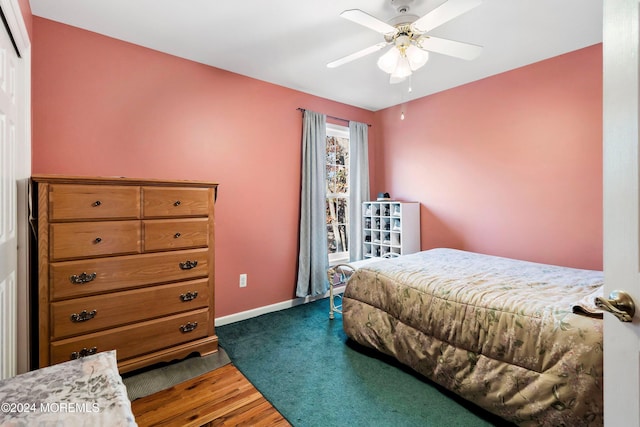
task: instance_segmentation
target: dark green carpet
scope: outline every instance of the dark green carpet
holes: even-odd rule
[[[294,427],[319,426],[400,426],[465,427],[503,425],[508,424],[449,393],[391,359],[366,349],[347,339],[343,330],[340,314],[332,321],[328,319],[329,301],[324,299],[318,301],[216,328],[220,346],[226,350],[232,362],[281,413]]]

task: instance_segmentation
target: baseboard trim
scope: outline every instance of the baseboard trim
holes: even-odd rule
[[[215,326],[221,326],[256,317],[265,314],[290,308],[329,297],[329,290],[324,295],[310,296],[302,298],[298,298],[269,305],[229,315],[216,318],[215,321]],[[345,285],[344,285],[334,287],[334,294],[339,294],[344,293]]]

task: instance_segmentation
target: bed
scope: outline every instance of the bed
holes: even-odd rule
[[[494,414],[519,425],[587,426],[603,425],[602,368],[602,314],[593,304],[594,298],[602,294],[603,272],[546,265],[450,249],[439,248],[387,260],[380,260],[357,269],[348,281],[342,300],[343,327],[347,336],[358,343],[392,356],[426,377]]]
[[[4,380],[0,380],[0,425],[13,427],[50,426],[133,427],[137,426],[126,390],[118,371],[115,351],[107,351],[32,371]]]

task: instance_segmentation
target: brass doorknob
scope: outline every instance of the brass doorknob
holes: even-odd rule
[[[617,290],[613,290],[610,294],[608,299],[601,297],[596,297],[594,302],[596,306],[613,314],[622,322],[631,322],[635,313],[635,305],[633,300],[629,294],[623,291]]]

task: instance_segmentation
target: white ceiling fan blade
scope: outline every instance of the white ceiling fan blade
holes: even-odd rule
[[[481,46],[445,39],[428,36],[424,36],[417,41],[417,45],[423,49],[429,51],[455,57],[463,59],[470,60],[477,58],[481,54],[483,47]]]
[[[449,0],[444,3],[424,16],[413,22],[412,29],[420,33],[425,33],[476,7],[482,3],[482,0]]]
[[[382,42],[377,44],[361,50],[331,62],[327,64],[327,68],[335,68],[344,64],[360,58],[380,50],[389,44],[386,42]]]
[[[352,9],[350,10],[346,10],[341,13],[340,16],[351,21],[364,26],[382,34],[395,34],[398,30],[394,27],[362,11],[358,9]]]

